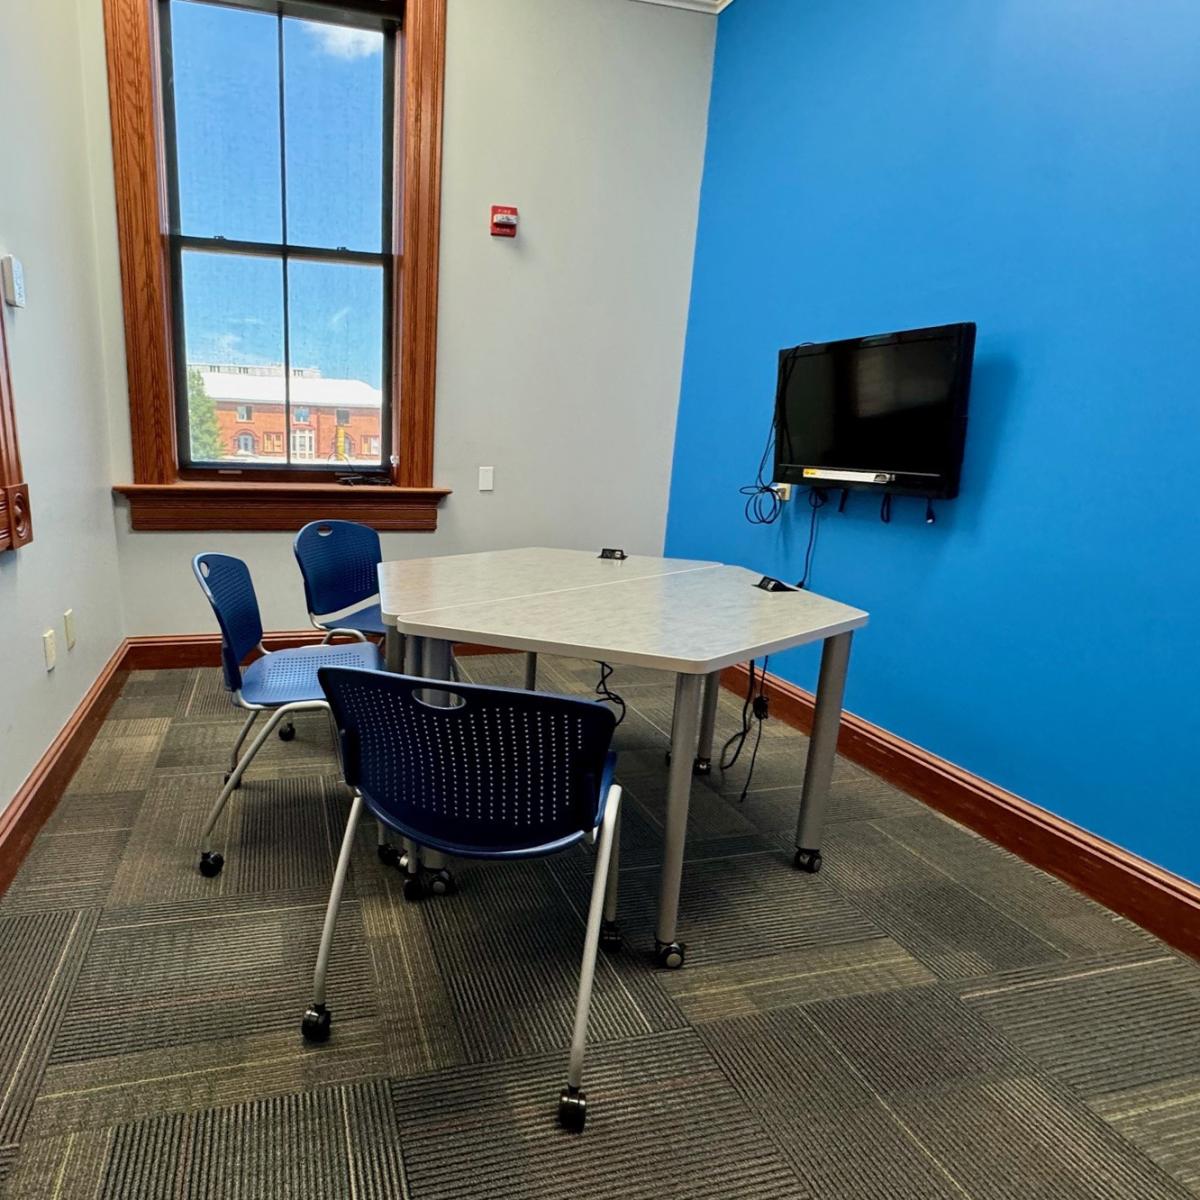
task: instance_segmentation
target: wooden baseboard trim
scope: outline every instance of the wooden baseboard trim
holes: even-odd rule
[[[85,756],[121,689],[128,669],[125,664],[126,642],[121,642],[66,723],[6,807],[0,813],[0,895],[4,892],[15,875],[35,837],[51,814]]]
[[[216,634],[191,634],[131,637],[125,640],[124,670],[174,669],[196,667],[214,667],[220,665],[220,636]],[[309,629],[271,633],[264,635],[264,643],[270,651],[318,644],[324,635],[319,630]],[[455,644],[455,654],[462,656],[481,654],[514,653],[500,648],[465,643]]]
[[[1200,887],[1062,818],[855,715],[847,713],[843,716],[838,745],[839,752],[931,807],[1063,881],[1189,955],[1200,958]],[[811,731],[814,700],[812,693],[770,674],[765,681],[773,716],[805,732]],[[722,672],[723,685],[743,695],[747,685],[747,667],[740,665]]]

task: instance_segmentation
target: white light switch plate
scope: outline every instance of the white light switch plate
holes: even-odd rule
[[[74,648],[76,644],[76,630],[75,615],[72,609],[67,609],[63,614],[65,640],[67,649],[70,650]]]
[[[56,640],[54,630],[50,629],[45,631],[42,636],[46,670],[51,671],[55,668],[56,662]]]
[[[478,486],[480,492],[489,492],[494,490],[494,466],[481,466],[479,469],[479,481]]]
[[[26,303],[26,298],[23,268],[21,261],[10,254],[0,259],[0,286],[2,286],[4,299],[7,304],[12,307],[24,307]]]

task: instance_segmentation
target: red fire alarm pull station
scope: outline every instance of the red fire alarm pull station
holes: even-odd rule
[[[493,237],[501,237],[514,238],[517,232],[518,220],[518,208],[511,206],[501,206],[493,205],[491,211],[490,232]]]

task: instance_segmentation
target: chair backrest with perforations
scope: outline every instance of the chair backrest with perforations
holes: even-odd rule
[[[308,609],[311,615],[319,616],[349,608],[375,595],[378,591],[377,568],[382,558],[381,545],[378,533],[369,527],[355,522],[340,520],[311,521],[299,531],[294,542],[294,550],[303,578]]]
[[[466,854],[512,854],[553,843],[595,828],[603,811],[602,783],[616,720],[609,708],[591,701],[510,689],[417,679],[388,673],[333,667],[320,669],[319,679],[332,708],[341,735],[345,780],[362,792],[376,812],[416,842]]]
[[[246,563],[235,557],[217,553],[201,553],[193,559],[193,570],[216,616],[222,634],[222,660],[226,687],[233,692],[242,686],[241,665],[249,652],[262,642],[263,632],[257,599]]]

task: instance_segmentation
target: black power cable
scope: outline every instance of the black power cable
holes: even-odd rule
[[[622,723],[626,715],[626,703],[618,693],[612,691],[608,686],[608,680],[613,674],[613,667],[608,663],[601,661],[597,664],[600,669],[600,677],[595,689],[595,692],[601,703],[611,703],[619,712],[616,723],[618,725]]]
[[[762,726],[769,716],[769,699],[765,692],[765,680],[769,657],[763,659],[762,669],[757,670],[753,659],[749,664],[748,685],[742,711],[741,728],[724,743],[719,758],[719,767],[722,772],[732,769],[742,753],[753,723],[757,721],[757,729],[746,779],[739,797],[739,802],[744,802],[751,785],[762,735]],[[730,756],[730,748],[736,746]]]
[[[774,419],[756,472],[755,483],[740,488],[739,493],[747,498],[744,510],[746,519],[749,523],[757,525],[768,525],[778,520],[782,512],[783,503],[772,482],[766,479],[764,473],[775,444],[775,425]]]
[[[808,491],[808,500],[810,508],[810,527],[804,562],[804,570],[802,578],[798,582],[798,587],[806,588],[810,580],[813,556],[817,534],[819,510],[828,502],[828,494],[822,489],[813,488]]]
[[[764,473],[782,427],[784,447],[788,463],[794,458],[787,418],[786,396],[797,357],[793,352],[782,362],[777,392],[776,411],[772,418],[769,434],[757,469],[754,483],[740,488],[739,493],[746,497],[745,515],[748,522],[757,525],[767,525],[776,522],[782,513],[784,503],[775,489],[774,481],[766,478]],[[806,347],[813,343],[801,343]]]

